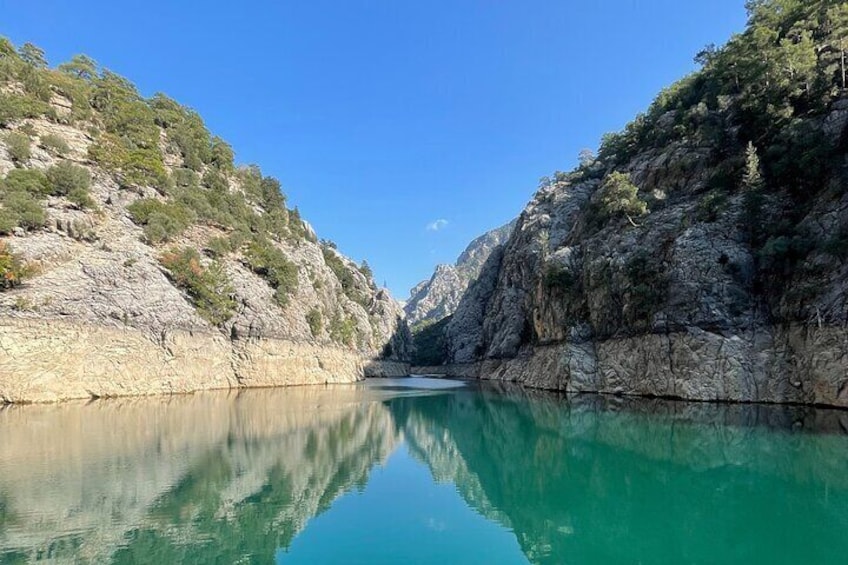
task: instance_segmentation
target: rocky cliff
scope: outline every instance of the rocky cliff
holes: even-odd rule
[[[507,240],[516,222],[511,222],[505,225],[490,231],[472,241],[453,265],[438,265],[430,279],[420,283],[413,288],[404,308],[410,326],[425,323],[433,323],[453,314],[470,282],[478,277],[482,268],[492,251]]]
[[[197,114],[162,95],[144,100],[127,81],[79,57],[53,71],[34,58],[32,46],[17,53],[5,40],[0,41],[0,401],[9,402],[192,391],[201,389],[353,381],[366,374],[406,373],[409,338],[400,305],[374,283],[369,269],[342,256],[330,242],[321,242],[295,209],[289,209],[277,181],[262,174],[256,166],[236,167],[228,144],[210,135]]]
[[[544,388],[713,400],[785,402],[848,406],[848,261],[848,196],[846,176],[848,106],[836,39],[848,32],[821,1],[783,13],[768,2],[751,6],[749,28],[720,50],[710,49],[698,56],[705,68],[662,92],[650,109],[620,133],[606,136],[596,157],[585,156],[579,168],[546,180],[522,213],[503,250],[492,254],[462,299],[444,333],[450,374],[513,381]],[[808,56],[803,76],[787,70],[800,52]]]

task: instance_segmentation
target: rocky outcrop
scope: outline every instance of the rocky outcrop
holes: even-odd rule
[[[448,353],[444,374],[517,382],[541,388],[724,401],[785,402],[848,407],[848,267],[842,258],[848,225],[848,195],[840,178],[822,179],[824,186],[817,200],[800,205],[780,186],[758,195],[756,218],[752,218],[753,197],[738,187],[741,178],[730,179],[733,188],[707,190],[715,180],[715,147],[675,143],[641,150],[617,169],[626,173],[650,211],[642,217],[603,216],[603,185],[612,169],[598,162],[544,185],[525,209],[501,254],[494,253],[464,296],[445,331]],[[811,121],[809,128],[828,123],[826,147],[839,154],[844,130],[844,103],[839,100],[825,120]],[[768,236],[774,226],[792,225],[790,236]]]
[[[476,279],[491,253],[509,237],[515,222],[510,223],[490,231],[471,242],[459,257],[454,265],[438,265],[430,279],[420,283],[413,288],[404,308],[410,325],[436,322],[453,314],[470,282]]]

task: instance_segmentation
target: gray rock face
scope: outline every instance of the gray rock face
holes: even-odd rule
[[[492,230],[472,241],[459,257],[454,265],[438,265],[429,281],[423,281],[413,288],[404,308],[409,324],[414,325],[423,322],[436,322],[454,313],[470,282],[477,278],[492,252],[506,241],[515,225],[515,221]]]
[[[797,213],[777,186],[764,195],[760,220],[752,220],[743,190],[728,188],[713,213],[707,213],[712,148],[676,142],[642,151],[616,169],[629,173],[650,213],[639,218],[614,217],[598,222],[600,185],[607,170],[597,169],[571,174],[540,190],[524,210],[501,253],[494,253],[476,281],[469,286],[447,328],[448,374],[519,382],[541,388],[714,400],[792,402],[848,406],[848,264],[836,248],[848,232],[848,197],[842,180],[834,179],[796,221],[797,244],[787,240],[754,244],[752,232]],[[839,102],[828,117],[817,122],[834,145],[842,137],[846,122],[845,104]],[[783,244],[803,248],[790,269],[777,262]]]
[[[31,401],[158,392],[183,392],[212,388],[348,381],[362,378],[365,364],[377,359],[392,361],[391,373],[398,373],[408,357],[411,339],[399,304],[383,289],[378,289],[355,263],[331,249],[323,249],[315,238],[277,241],[274,245],[297,269],[297,286],[284,307],[278,304],[267,281],[247,268],[242,249],[220,258],[230,283],[236,307],[233,317],[216,327],[200,315],[184,292],[173,284],[159,258],[171,248],[188,247],[203,250],[211,239],[228,235],[224,229],[211,224],[195,225],[165,245],[147,245],[140,228],[132,222],[126,207],[140,197],[159,197],[155,191],[143,187],[132,191],[120,188],[114,177],[88,160],[89,137],[77,128],[31,119],[24,122],[39,135],[54,134],[66,139],[70,149],[64,158],[88,169],[92,177],[91,194],[97,208],[89,211],[78,210],[65,199],[52,197],[46,201],[47,227],[0,238],[39,273],[19,287],[0,293],[0,326],[5,327],[0,354],[0,401]],[[62,160],[35,146],[27,167],[44,169]],[[333,253],[348,272],[344,287],[323,254]],[[0,178],[15,168],[0,136]],[[228,179],[231,190],[239,190],[237,178]]]

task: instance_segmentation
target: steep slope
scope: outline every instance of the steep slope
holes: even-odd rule
[[[26,44],[17,53],[7,41],[0,39],[0,281],[0,401],[34,401],[81,397],[192,391],[198,389],[349,381],[361,378],[365,372],[405,374],[409,337],[399,305],[374,283],[371,273],[340,254],[332,243],[320,241],[295,209],[288,209],[278,182],[255,167],[235,167],[231,147],[209,133],[197,114],[162,95],[144,100],[130,83],[80,56],[56,70],[48,69],[39,48]]]
[[[431,278],[416,285],[410,292],[410,296],[404,307],[408,322],[412,327],[424,323],[434,323],[452,314],[458,305],[461,298],[471,281],[477,278],[483,265],[493,250],[506,241],[515,225],[515,221],[490,231],[472,241],[458,258],[454,265],[438,265]]]
[[[848,6],[842,2],[764,2],[751,3],[748,29],[721,49],[709,48],[698,56],[703,69],[661,93],[651,108],[620,133],[605,137],[597,158],[585,158],[577,170],[548,179],[522,213],[502,253],[492,254],[446,327],[444,336],[453,374],[514,381],[545,388],[718,400],[812,403],[848,406],[848,261],[848,199],[846,165],[848,111],[844,59],[848,30]]]

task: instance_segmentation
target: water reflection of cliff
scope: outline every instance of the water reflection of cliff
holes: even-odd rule
[[[484,390],[430,398],[392,400],[389,405],[413,452],[432,469],[435,479],[455,483],[461,495],[484,515],[512,529],[529,560],[537,562],[658,562],[699,561],[696,556],[713,555],[713,562],[747,561],[756,562],[825,562],[848,551],[848,538],[841,534],[848,525],[848,446],[844,435],[848,413],[804,408],[736,405],[727,406],[611,399],[596,396],[565,399],[547,394]]]
[[[788,407],[722,406],[581,397],[568,400],[556,395],[487,388],[420,392],[374,385],[267,390],[0,409],[0,563],[34,562],[191,563],[271,562],[278,549],[288,547],[310,518],[326,510],[341,493],[365,486],[371,469],[387,458],[401,440],[430,468],[436,481],[454,483],[464,500],[483,515],[512,529],[530,561],[619,562],[699,561],[696,556],[713,555],[712,562],[740,561],[825,562],[830,555],[848,553],[848,468],[848,413]]]
[[[392,452],[398,437],[389,413],[380,402],[365,402],[363,388],[335,386],[329,389],[308,387],[283,391],[261,390],[233,394],[211,393],[184,397],[126,400],[50,406],[10,407],[0,411],[0,563],[27,562],[39,559],[73,562],[115,562],[200,563],[271,562],[277,548],[286,547],[310,517],[324,510],[341,492],[366,483],[369,470]]]

